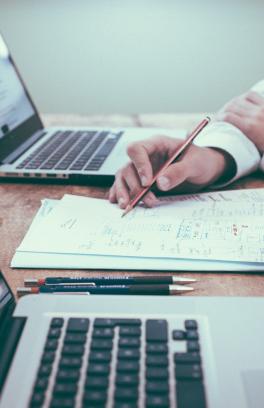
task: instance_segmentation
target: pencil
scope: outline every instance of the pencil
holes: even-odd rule
[[[123,217],[134,208],[147,192],[148,192],[162,172],[167,169],[167,167],[177,160],[182,153],[186,151],[186,150],[191,144],[195,138],[204,128],[210,121],[210,117],[206,117],[206,118],[202,120],[190,134],[184,142],[175,152],[172,156],[172,157],[167,160],[153,178],[150,184],[146,187],[141,190],[136,196],[136,197],[131,200],[125,209],[121,217]]]

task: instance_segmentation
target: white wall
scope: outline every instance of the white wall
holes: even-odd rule
[[[106,113],[209,111],[215,110],[234,95],[241,93],[253,83],[264,77],[264,0],[258,0],[82,0],[0,0],[0,28],[8,43],[22,74],[39,109],[43,112]]]

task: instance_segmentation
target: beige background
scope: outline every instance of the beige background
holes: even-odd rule
[[[97,113],[172,112],[213,111],[234,95],[241,93],[252,84],[264,76],[264,54],[263,49],[264,27],[264,0],[115,0],[0,0],[0,30],[5,36],[40,111],[44,112]]]

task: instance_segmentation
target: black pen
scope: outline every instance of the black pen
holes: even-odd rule
[[[116,285],[108,286],[104,285],[98,286],[70,285],[51,285],[49,286],[43,286],[30,288],[26,287],[22,288],[17,288],[18,295],[33,294],[39,294],[44,293],[49,294],[55,293],[62,294],[75,294],[79,293],[82,294],[84,293],[93,295],[94,294],[99,294],[112,295],[116,294],[137,295],[175,295],[180,293],[185,292],[193,291],[193,288],[187,286],[173,285]]]
[[[61,277],[33,278],[28,278],[24,280],[25,286],[29,287],[48,285],[76,285],[118,285],[123,284],[128,285],[141,284],[176,284],[174,283],[186,284],[196,282],[196,279],[184,277],[166,275],[160,276],[150,275],[148,276],[114,276],[92,277]]]

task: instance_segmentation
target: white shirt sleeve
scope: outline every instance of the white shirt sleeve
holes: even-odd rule
[[[256,92],[259,93],[264,99],[264,80],[262,80],[255,84],[251,89]],[[259,168],[264,172],[264,153],[263,155],[260,164]],[[263,138],[264,136],[264,128],[263,130]]]
[[[264,155],[261,157],[255,145],[236,127],[226,122],[214,122],[207,126],[197,137],[194,143],[195,144],[202,147],[208,147],[217,148],[225,151],[232,156],[236,164],[236,173],[233,178],[222,184],[214,185],[214,187],[222,187],[231,183],[241,177],[249,174],[255,171],[259,168],[264,172]],[[264,79],[253,86],[251,89],[258,93],[264,97]]]
[[[222,187],[231,183],[239,178],[257,170],[260,162],[260,155],[254,144],[236,127],[226,122],[214,122],[207,126],[207,128],[198,135],[194,143],[199,146],[217,148],[225,151],[232,156],[236,164],[236,173],[233,178],[222,184],[218,184],[217,187]]]

